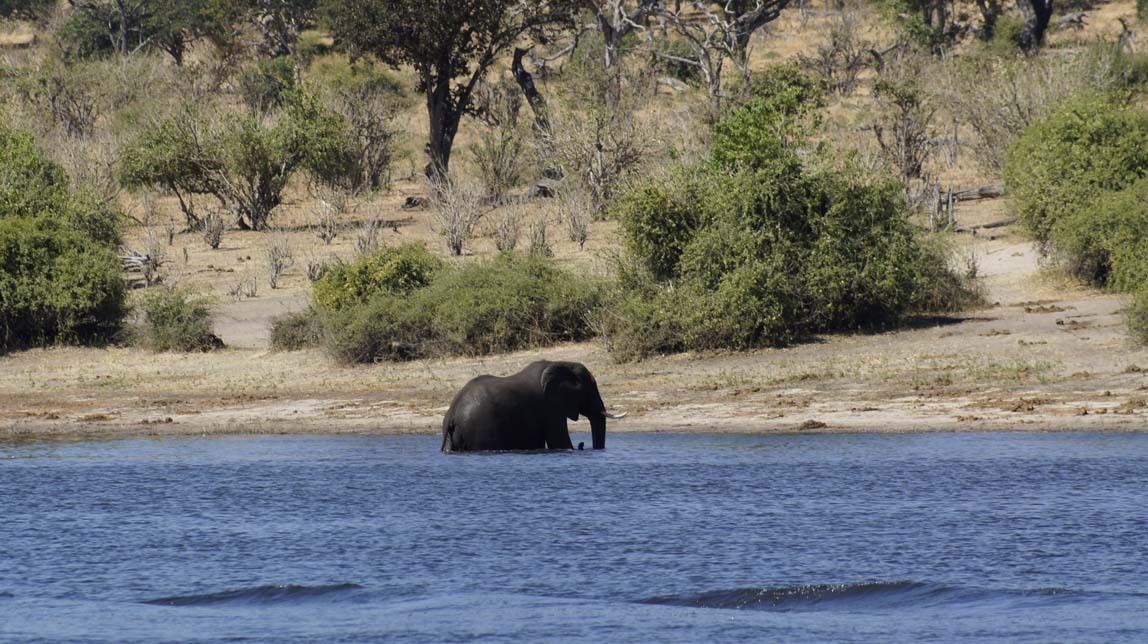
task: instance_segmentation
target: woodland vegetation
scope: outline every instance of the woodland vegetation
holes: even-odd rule
[[[1050,35],[1076,28],[1092,5],[1055,9],[1049,0],[954,2],[950,0],[742,0],[657,2],[642,0],[0,0],[0,14],[11,33],[0,54],[0,351],[62,343],[136,342],[154,350],[209,350],[221,344],[211,329],[209,301],[183,284],[179,258],[168,253],[176,235],[197,235],[211,254],[236,230],[265,234],[265,283],[275,290],[297,259],[290,233],[302,230],[324,243],[354,235],[355,257],[306,260],[311,306],[276,323],[271,342],[283,350],[318,345],[344,363],[480,354],[601,337],[620,361],[679,351],[779,346],[826,332],[889,328],[914,315],[959,310],[977,304],[976,267],[955,257],[950,245],[953,200],[1006,190],[1018,220],[1052,260],[1084,281],[1133,295],[1127,314],[1131,335],[1148,342],[1148,123],[1142,108],[1148,59],[1134,52],[1135,24],[1123,20],[1110,38],[1054,43]],[[430,220],[440,237],[431,243],[383,244],[384,219],[365,216],[398,182],[421,186],[404,206]],[[817,19],[829,28],[787,55],[769,49],[784,20],[791,25]],[[579,248],[605,233],[594,270],[554,259],[558,238]],[[245,277],[228,290],[237,299],[256,296],[257,281]],[[491,237],[494,251],[477,252],[479,236]]]

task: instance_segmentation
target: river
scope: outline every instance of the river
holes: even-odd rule
[[[1146,642],[1148,632],[1148,434],[685,435],[611,433],[605,451],[543,454],[443,455],[435,437],[250,437],[0,445],[0,641],[511,642]]]

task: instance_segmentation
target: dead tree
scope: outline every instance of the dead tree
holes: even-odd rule
[[[685,39],[692,51],[689,57],[658,53],[663,58],[697,67],[705,80],[709,99],[711,115],[715,117],[720,113],[723,99],[722,80],[724,66],[727,60],[733,65],[746,85],[749,81],[749,40],[754,32],[777,18],[790,0],[725,0],[718,9],[713,7],[714,3],[696,0],[686,3],[679,3],[675,10],[663,5],[658,14],[674,31]],[[682,10],[682,4],[688,9],[689,13]]]
[[[635,6],[628,6],[627,0],[578,0],[581,6],[591,12],[603,39],[604,47],[604,56],[603,63],[607,78],[606,97],[608,106],[612,108],[616,106],[620,98],[620,80],[617,67],[620,55],[620,48],[622,40],[636,29],[640,29],[646,18],[653,14],[661,4],[658,0],[638,0]]]

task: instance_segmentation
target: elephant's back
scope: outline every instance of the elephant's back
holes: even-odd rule
[[[467,383],[454,398],[444,419],[444,451],[466,451],[496,449],[541,449],[545,445],[536,439],[523,442],[522,434],[543,436],[541,431],[535,432],[528,429],[535,421],[533,412],[535,406],[530,394],[513,385],[514,377],[479,376]]]

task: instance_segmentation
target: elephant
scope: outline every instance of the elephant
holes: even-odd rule
[[[483,375],[470,380],[454,398],[444,418],[441,452],[562,449],[573,449],[566,420],[577,420],[581,414],[591,422],[592,449],[605,449],[606,419],[621,419],[625,414],[614,415],[606,412],[595,378],[584,365],[576,362],[535,361],[513,375],[502,377]]]

